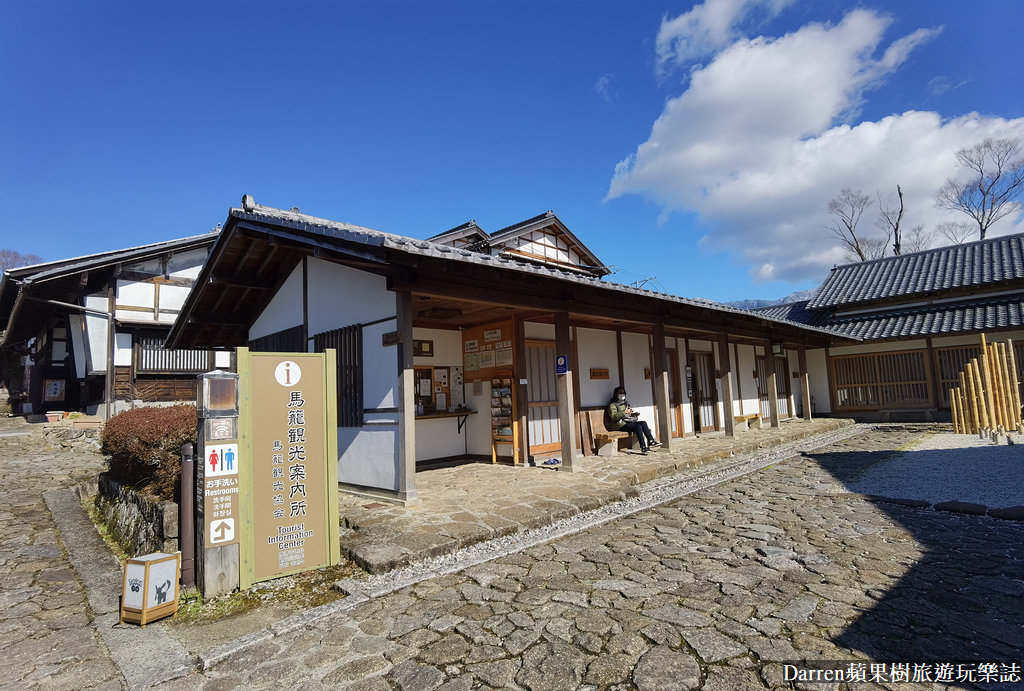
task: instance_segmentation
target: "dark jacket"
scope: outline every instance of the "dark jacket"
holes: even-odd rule
[[[611,401],[606,410],[606,426],[609,431],[621,430],[626,425],[626,410],[631,407],[628,401],[619,402],[617,401]]]

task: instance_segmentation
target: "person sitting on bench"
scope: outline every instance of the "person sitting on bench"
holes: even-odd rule
[[[640,444],[643,455],[648,453],[649,449],[661,445],[653,436],[647,423],[639,418],[626,399],[626,390],[620,386],[615,388],[613,394],[606,411],[606,426],[609,431],[622,431],[635,434]]]

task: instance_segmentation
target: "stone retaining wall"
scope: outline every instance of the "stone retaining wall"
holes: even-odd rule
[[[113,538],[130,557],[138,556],[156,552],[175,553],[179,548],[179,508],[175,502],[161,501],[141,495],[132,489],[121,485],[106,472],[99,475],[98,492],[95,501],[103,521]]]

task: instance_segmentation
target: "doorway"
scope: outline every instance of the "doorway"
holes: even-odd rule
[[[694,429],[702,432],[718,430],[717,409],[717,389],[715,381],[712,358],[712,353],[697,351],[690,354],[690,366],[693,372],[693,396],[691,400],[694,416]]]
[[[555,369],[555,343],[547,341],[527,341],[526,346],[527,407],[528,411],[529,449],[530,455],[538,455],[561,451],[559,408],[557,397]]]
[[[669,369],[669,397],[671,432],[673,438],[683,437],[685,433],[684,413],[678,351],[677,349],[667,349],[667,353]]]

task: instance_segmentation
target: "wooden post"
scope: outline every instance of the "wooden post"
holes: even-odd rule
[[[982,434],[988,426],[988,420],[985,405],[985,401],[981,386],[981,379],[977,359],[973,358],[967,367],[967,376],[971,402],[974,407],[974,411],[977,421],[977,433]]]
[[[574,473],[578,468],[574,468],[576,457],[575,404],[573,396],[573,373],[575,369],[575,363],[569,362],[566,374],[556,374],[556,394],[559,407],[559,417],[561,440],[561,469]],[[563,355],[568,358],[570,354],[570,322],[568,312],[563,311],[554,313],[556,345],[556,358]]]
[[[397,476],[399,497],[405,504],[415,504],[419,502],[416,487],[415,399],[413,347],[413,314],[411,293],[407,291],[396,291],[397,327],[399,337],[397,352],[398,451],[397,458],[398,468]]]
[[[951,388],[948,393],[951,409],[951,415],[954,428],[954,433],[959,434],[961,433],[961,429],[958,411],[957,400],[959,393],[957,389]]]
[[[959,396],[958,405],[961,421],[961,433],[967,434],[973,431],[973,426],[970,417],[970,409],[967,400],[967,394],[965,385],[961,384],[958,388],[958,392]],[[961,382],[965,381],[962,374],[961,376]]]
[[[1001,377],[1001,384],[1004,400],[1003,404],[1004,416],[1004,428],[1006,431],[1015,430],[1017,425],[1014,419],[1015,415],[1013,407],[1012,385],[1009,370],[1007,351],[1005,341],[998,343],[999,362]]]
[[[808,421],[812,420],[811,397],[809,383],[809,375],[807,365],[806,350],[804,346],[800,346],[798,352],[798,363],[800,378],[801,395],[803,407],[803,420]]]
[[[961,402],[963,410],[963,415],[966,421],[964,433],[976,433],[978,421],[977,418],[977,412],[972,391],[972,387],[968,385],[968,378],[966,369],[959,374],[962,397]]]
[[[993,384],[987,345],[985,335],[981,333],[980,338],[981,351],[980,355],[981,359],[981,365],[980,372],[982,379],[982,384],[989,424],[989,429],[992,430],[997,427],[997,418],[995,415],[995,399],[992,388]]]
[[[1009,413],[1006,398],[1006,388],[1004,378],[1004,372],[999,344],[998,342],[990,345],[990,357],[992,364],[993,375],[995,380],[994,386],[999,414],[999,427],[1003,433],[1008,429],[1008,415]]]
[[[724,332],[719,335],[719,363],[721,375],[723,413],[724,417],[723,424],[726,436],[735,437],[735,418],[732,369],[733,370],[728,344],[728,335]]]
[[[1013,399],[1013,417],[1016,429],[1021,430],[1022,424],[1020,391],[1017,367],[1015,353],[1012,340],[1008,339],[1007,344],[1008,368],[1011,381],[1011,391]]]

